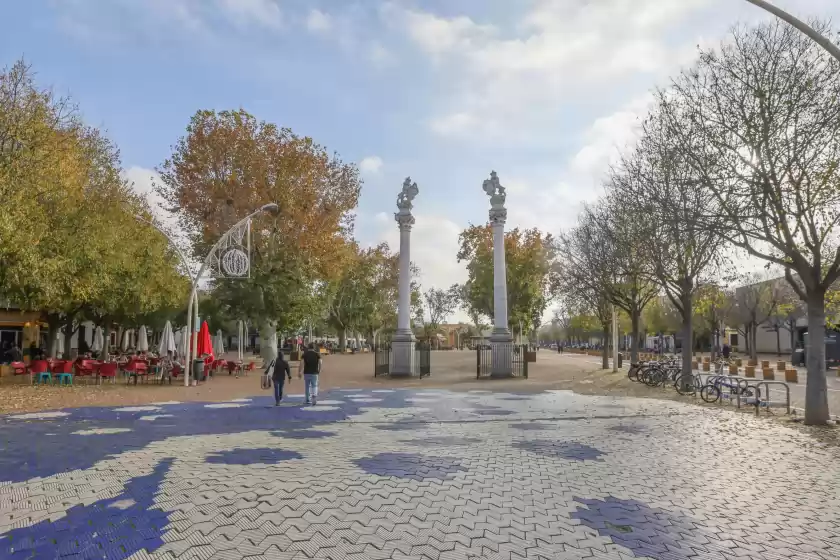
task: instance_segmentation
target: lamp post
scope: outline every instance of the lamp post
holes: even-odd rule
[[[230,236],[249,223],[252,218],[264,212],[277,213],[280,207],[275,203],[267,203],[238,222],[222,235],[208,253],[197,274],[191,280],[191,291],[187,309],[187,318],[186,331],[189,336],[189,341],[186,347],[184,385],[189,386],[191,370],[192,346],[196,341],[194,332],[198,319],[197,313],[198,309],[197,294],[198,284],[220,247],[229,240]],[[188,271],[190,270],[188,260],[169,234],[156,224],[140,216],[136,216],[138,220],[154,227],[166,237],[177,251]],[[193,315],[195,311],[196,325],[193,325]]]
[[[822,35],[809,25],[785,11],[775,6],[764,0],[745,0],[748,2],[770,13],[789,24],[813,40],[831,54],[835,59],[840,60],[840,48],[836,45],[828,38]]]

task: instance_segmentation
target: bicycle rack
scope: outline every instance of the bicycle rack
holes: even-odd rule
[[[767,399],[756,406],[756,415],[759,415],[759,411],[762,406],[768,409],[776,407],[777,408],[786,408],[787,414],[789,415],[791,411],[790,396],[790,388],[788,383],[780,381],[759,381],[752,386],[755,388],[759,397],[759,402],[761,392],[760,387],[765,385],[767,392]],[[774,403],[770,398],[770,389],[771,385],[784,386],[786,393],[786,399],[785,403]]]

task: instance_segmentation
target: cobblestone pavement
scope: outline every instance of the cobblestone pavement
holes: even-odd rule
[[[840,454],[797,431],[724,410],[703,409],[679,403],[583,396],[557,390],[534,394],[385,390],[329,391],[315,407],[303,407],[300,396],[291,395],[279,409],[266,396],[223,403],[162,403],[138,407],[74,409],[1,418],[0,491],[0,558],[170,558],[375,559],[562,558],[686,560],[771,559],[827,560],[840,558]]]

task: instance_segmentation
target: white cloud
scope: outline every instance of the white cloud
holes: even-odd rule
[[[456,256],[458,249],[458,238],[463,228],[452,220],[437,214],[415,213],[416,222],[411,233],[411,261],[417,265],[420,270],[420,282],[424,290],[432,287],[444,289],[455,283],[464,282],[467,277],[466,269],[463,263],[457,263]],[[374,219],[377,226],[374,237],[365,244],[371,247],[385,240],[393,252],[399,251],[399,229],[392,215],[383,212],[377,214]]]
[[[328,33],[333,27],[332,17],[318,9],[312,9],[309,13],[306,20],[306,26],[309,31],[316,33]]]
[[[570,101],[586,103],[588,94],[602,95],[623,78],[641,73],[658,76],[679,66],[693,50],[693,37],[687,37],[686,44],[676,47],[666,40],[666,34],[694,12],[718,0],[687,0],[669,3],[659,0],[580,2],[565,0],[539,0],[518,19],[512,33],[492,25],[479,23],[466,16],[444,17],[430,13],[405,9],[392,4],[382,14],[389,24],[402,27],[409,40],[434,62],[443,64],[448,72],[446,78],[455,84],[454,95],[443,99],[437,115],[427,121],[432,131],[443,136],[469,136],[475,140],[496,141],[502,136],[514,140],[527,139],[539,142],[550,139],[561,119],[558,108]]]
[[[283,17],[279,7],[275,0],[217,0],[220,9],[229,17],[239,25],[246,27],[253,25],[261,26],[272,29],[278,29],[282,27],[283,23]]]
[[[383,160],[377,156],[368,156],[361,160],[359,164],[359,168],[361,172],[367,175],[373,175],[378,174],[381,170],[384,164]]]
[[[574,156],[570,163],[570,171],[575,177],[587,179],[599,179],[611,164],[616,163],[620,154],[625,151],[628,146],[632,145],[637,137],[643,119],[648,112],[652,101],[652,95],[646,95],[628,103],[618,111],[610,115],[596,119],[589,127],[584,134],[583,139],[585,143]]]
[[[147,201],[153,217],[171,234],[178,239],[182,238],[183,234],[174,215],[166,209],[166,204],[163,198],[155,192],[153,187],[154,183],[160,183],[161,177],[156,171],[138,166],[131,166],[123,172],[123,178],[131,184],[133,190]]]

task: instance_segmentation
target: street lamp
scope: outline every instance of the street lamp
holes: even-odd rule
[[[840,49],[828,38],[822,35],[810,26],[787,12],[775,6],[764,0],[745,0],[748,2],[770,13],[789,24],[813,40],[825,49],[835,58],[840,62]]]
[[[249,225],[252,218],[262,213],[269,213],[275,215],[280,211],[277,203],[267,203],[238,222],[222,235],[208,253],[198,272],[191,280],[191,291],[187,311],[187,318],[186,331],[189,335],[189,342],[186,347],[184,384],[189,387],[191,369],[192,345],[196,343],[194,329],[198,322],[198,313],[197,290],[201,279],[214,257],[217,257],[217,252],[225,243],[230,241],[232,235],[241,232],[242,228]],[[169,234],[156,224],[140,216],[136,216],[138,220],[154,227],[166,237],[177,251],[188,271],[190,270],[188,260]],[[248,241],[250,245],[250,228],[248,234]],[[193,313],[195,313],[195,325],[193,325]]]

